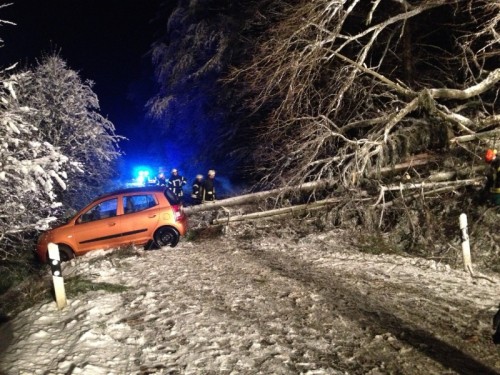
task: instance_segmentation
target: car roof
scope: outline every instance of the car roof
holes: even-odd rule
[[[117,195],[130,194],[143,192],[141,193],[155,193],[159,192],[161,193],[165,193],[166,197],[170,204],[178,204],[180,203],[177,197],[164,186],[149,186],[147,187],[142,187],[126,188],[113,191],[102,195],[94,199],[91,203],[110,196]]]
[[[166,188],[166,186],[149,186],[147,187],[142,187],[126,188],[114,191],[108,193],[103,195],[104,196],[113,195],[124,194],[140,192],[163,192]]]
[[[142,187],[126,188],[108,192],[99,196],[92,200],[92,202],[105,198],[109,196],[118,195],[128,194],[141,192],[145,193],[146,192],[163,192],[167,188],[164,186],[150,186],[148,187]]]

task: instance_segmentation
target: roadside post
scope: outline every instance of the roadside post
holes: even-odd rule
[[[67,306],[66,294],[65,292],[64,281],[62,275],[60,256],[58,245],[53,243],[49,243],[48,246],[49,261],[53,278],[53,282],[56,300],[57,306],[59,310],[60,310]]]
[[[459,222],[460,226],[462,241],[462,249],[464,265],[466,271],[473,273],[472,266],[470,250],[470,245],[469,241],[468,228],[467,217],[465,213],[462,213],[459,218]]]

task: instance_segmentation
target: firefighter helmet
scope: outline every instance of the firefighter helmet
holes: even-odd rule
[[[497,152],[497,150],[491,149],[487,149],[485,156],[485,161],[488,163],[495,159]]]

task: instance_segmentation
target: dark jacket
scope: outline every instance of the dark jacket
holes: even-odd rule
[[[208,177],[203,183],[202,197],[202,201],[215,201],[216,199],[215,189],[214,182],[215,182],[213,178]]]
[[[490,164],[489,172],[487,178],[486,186],[486,190],[493,194],[500,194],[500,158],[496,157]]]
[[[194,204],[198,204],[201,203],[202,199],[203,180],[197,179],[193,182],[192,187],[191,197],[192,199]]]
[[[179,197],[183,197],[183,186],[187,183],[186,179],[182,176],[178,175],[177,176],[172,174],[169,179],[167,185],[170,190],[176,195]]]

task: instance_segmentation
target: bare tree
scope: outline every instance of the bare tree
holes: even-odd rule
[[[311,180],[330,179],[345,187],[355,186],[381,168],[401,161],[410,155],[429,150],[450,150],[457,142],[463,148],[460,136],[469,135],[478,140],[478,132],[498,127],[498,85],[500,70],[494,62],[498,55],[499,34],[497,28],[500,11],[500,3],[483,0],[431,0],[321,1],[312,0],[292,7],[281,22],[276,25],[262,44],[251,66],[234,70],[233,78],[248,82],[252,91],[257,94],[251,104],[256,111],[268,102],[278,103],[267,121],[261,127],[262,147],[256,153],[263,182],[274,185],[297,184]],[[480,140],[484,146],[491,145],[497,135],[493,132]],[[480,160],[476,157],[467,156],[463,161]]]

